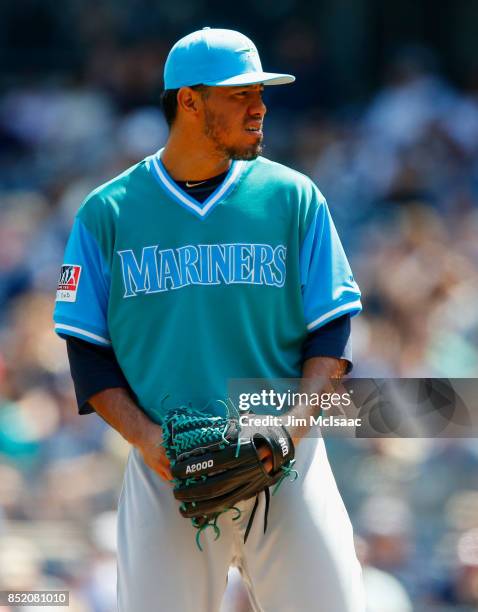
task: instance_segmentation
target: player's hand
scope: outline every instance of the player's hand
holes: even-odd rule
[[[165,450],[162,444],[163,440],[162,428],[158,425],[154,425],[150,429],[146,438],[142,444],[138,446],[143,458],[145,464],[158,474],[162,479],[170,483],[173,478],[170,467],[170,463]]]
[[[258,448],[258,453],[261,460],[267,473],[272,473],[273,469],[273,463],[272,452],[267,445],[260,445]]]
[[[258,453],[260,458],[264,465],[265,469],[269,474],[273,472],[273,463],[272,452],[267,445],[263,444],[258,446]],[[300,438],[296,437],[297,438],[293,439],[295,449],[300,441]]]

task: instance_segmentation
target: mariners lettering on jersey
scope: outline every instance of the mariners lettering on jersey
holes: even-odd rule
[[[227,244],[188,245],[173,249],[160,249],[158,244],[144,247],[139,255],[130,249],[118,251],[121,262],[125,293],[123,297],[133,297],[141,293],[149,294],[181,288],[190,285],[249,284],[283,287],[286,276],[286,247],[280,244],[274,247],[266,244],[233,243]]]

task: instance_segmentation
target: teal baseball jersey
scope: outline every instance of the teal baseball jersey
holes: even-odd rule
[[[209,198],[200,204],[173,182],[160,160],[161,150],[91,193],[78,211],[68,242],[58,288],[54,317],[57,334],[70,335],[103,346],[111,346],[140,406],[152,419],[160,422],[162,411],[180,402],[202,408],[211,400],[226,397],[228,380],[242,378],[299,378],[301,371],[302,347],[306,334],[344,314],[356,314],[361,310],[360,294],[322,193],[307,176],[261,157],[252,161],[234,161],[224,181]]]

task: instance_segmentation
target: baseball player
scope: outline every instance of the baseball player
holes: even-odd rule
[[[236,31],[205,28],[183,38],[172,47],[165,65],[162,105],[171,130],[165,147],[92,192],[78,211],[66,249],[54,315],[56,332],[66,339],[80,414],[95,411],[132,445],[119,502],[118,525],[118,605],[120,612],[218,612],[231,565],[238,566],[256,612],[364,612],[361,573],[354,550],[351,525],[334,481],[322,440],[292,431],[299,480],[281,488],[268,506],[265,493],[239,503],[240,518],[230,511],[219,516],[220,537],[210,529],[203,532],[202,552],[195,546],[194,527],[180,515],[170,482],[172,470],[163,446],[163,417],[168,406],[187,404],[220,412],[230,379],[338,377],[350,367],[350,317],[361,311],[360,295],[323,196],[310,178],[260,156],[266,108],[262,99],[264,86],[293,83],[292,75],[264,72],[255,45]],[[258,508],[246,543],[243,536],[254,506]],[[261,455],[266,470],[271,471],[271,454],[262,448]],[[262,516],[269,515],[265,534]]]

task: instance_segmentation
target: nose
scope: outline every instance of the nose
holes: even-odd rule
[[[267,108],[262,98],[262,92],[258,92],[253,101],[249,107],[249,113],[252,117],[259,118],[263,118],[267,111]]]

